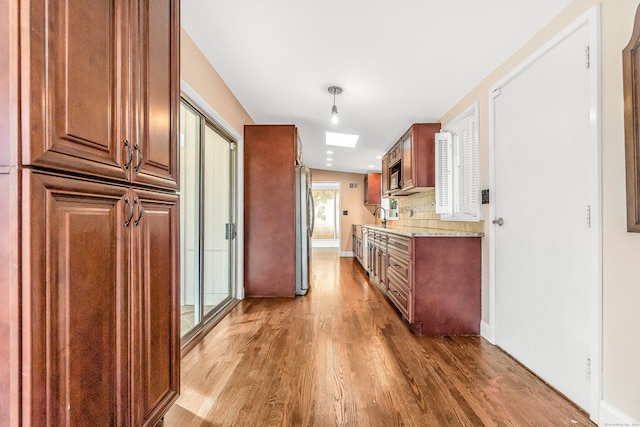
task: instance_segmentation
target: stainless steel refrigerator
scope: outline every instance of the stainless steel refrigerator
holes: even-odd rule
[[[296,176],[296,291],[296,295],[305,295],[309,289],[311,266],[311,261],[310,244],[314,226],[314,206],[313,195],[311,189],[311,174],[310,169],[304,166],[298,166]]]

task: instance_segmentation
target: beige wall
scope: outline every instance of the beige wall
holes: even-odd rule
[[[637,333],[640,322],[640,233],[626,233],[624,141],[622,72],[621,51],[629,41],[636,7],[639,0],[602,0],[602,96],[603,126],[602,130],[603,208],[603,400],[636,420],[640,420],[640,340]],[[575,0],[513,56],[500,66],[471,92],[441,118],[442,124],[450,121],[475,102],[480,103],[481,179],[482,188],[489,188],[489,88],[521,62],[527,58],[551,38],[598,2],[594,0]],[[490,221],[486,221],[483,257],[483,292],[488,294],[488,243],[491,231]],[[488,308],[483,304],[483,320],[488,321]],[[483,216],[486,220],[489,214],[488,205],[484,205]]]
[[[372,213],[373,209],[364,205],[364,174],[349,173],[330,171],[326,170],[312,169],[312,182],[326,181],[341,182],[341,211],[348,210],[348,216],[340,216],[341,220],[340,227],[341,239],[340,252],[352,252],[352,224],[372,224],[374,220]],[[358,183],[358,188],[353,189],[348,187],[350,182]]]
[[[192,88],[230,125],[236,130],[238,134],[243,135],[243,128],[245,124],[253,124],[254,122],[216,71],[186,32],[181,28],[181,39],[180,43],[181,55],[180,71],[182,79]]]

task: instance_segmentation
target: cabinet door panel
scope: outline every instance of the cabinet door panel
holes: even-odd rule
[[[179,84],[179,62],[178,37],[179,9],[177,0],[140,0],[139,14],[140,80],[140,136],[137,142],[134,160],[134,167],[137,173],[134,178],[135,182],[175,189],[178,189],[178,149],[177,138],[178,132]]]
[[[124,206],[125,188],[33,173],[24,170],[23,225],[23,318],[23,364],[26,368],[23,385],[25,425],[123,425],[127,424],[128,330],[128,233],[123,224],[127,210]]]
[[[389,155],[387,154],[383,156],[382,161],[381,185],[381,191],[383,196],[388,196],[390,192],[389,187]]]
[[[412,131],[410,130],[403,138],[401,145],[402,153],[402,184],[401,188],[404,190],[413,188],[416,184],[414,180],[414,171],[413,146]]]
[[[128,137],[124,119],[127,113],[128,85],[126,43],[119,42],[127,31],[125,13],[115,1],[90,2],[76,1],[34,1],[24,7],[31,26],[23,28],[23,56],[28,59],[21,82],[23,89],[23,133],[27,142],[23,146],[23,162],[27,164],[126,180],[128,172],[123,166],[127,152],[122,141]]]
[[[177,263],[179,256],[179,244],[178,199],[177,195],[157,193],[148,191],[136,191],[132,197],[136,206],[132,230],[133,276],[133,305],[135,309],[135,345],[137,349],[132,355],[135,365],[136,401],[132,403],[138,408],[134,425],[154,425],[178,396],[179,378],[179,350],[180,342],[178,308],[179,267]]]

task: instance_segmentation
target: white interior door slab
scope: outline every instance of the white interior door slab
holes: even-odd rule
[[[588,223],[589,209],[595,210],[598,202],[597,147],[590,132],[590,73],[585,61],[585,49],[589,44],[589,26],[583,26],[547,52],[500,88],[500,94],[494,98],[494,199],[496,216],[503,218],[503,226],[495,225],[495,336],[497,344],[584,409],[589,410],[590,396],[588,369],[593,328],[591,312],[594,284],[597,279],[598,245],[597,228]]]

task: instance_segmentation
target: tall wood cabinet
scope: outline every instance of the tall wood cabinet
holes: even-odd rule
[[[0,209],[0,235],[8,237],[0,244],[0,269],[8,300],[0,306],[0,333],[8,338],[0,351],[0,400],[9,403],[0,409],[0,425],[155,425],[177,397],[179,388],[179,250],[177,113],[179,106],[178,48],[179,5],[177,0],[62,2],[3,0],[7,25],[0,26],[0,56],[0,90],[9,102],[0,109],[0,130],[9,137],[0,141],[0,198],[9,202]]]
[[[244,261],[245,295],[249,297],[295,297],[296,279],[296,159],[297,147],[300,143],[297,128],[293,125],[245,125],[244,130]]]

